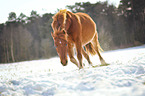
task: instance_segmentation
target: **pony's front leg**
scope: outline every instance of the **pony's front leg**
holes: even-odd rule
[[[73,49],[74,45],[72,43],[68,43],[68,54],[70,58],[70,61],[76,65],[78,68],[79,66],[77,61],[74,57],[74,50]]]
[[[76,45],[77,57],[79,61],[79,67],[80,69],[83,68],[82,59],[82,46],[81,42],[77,41]]]

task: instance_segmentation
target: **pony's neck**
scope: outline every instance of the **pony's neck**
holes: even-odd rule
[[[68,12],[67,10],[66,15],[65,28],[65,29],[67,32],[70,27],[72,22],[72,17],[73,13],[69,11]]]

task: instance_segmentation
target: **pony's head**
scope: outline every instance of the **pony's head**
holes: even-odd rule
[[[66,34],[65,30],[60,30],[60,27],[58,31],[57,29],[54,33],[52,31],[51,34],[52,36],[54,41],[54,45],[56,48],[56,50],[60,58],[62,65],[65,66],[67,65],[67,60],[68,62],[67,57],[67,43],[68,45],[67,38],[67,32]]]

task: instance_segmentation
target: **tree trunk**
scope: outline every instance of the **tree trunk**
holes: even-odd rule
[[[11,47],[11,52],[12,62],[15,62],[14,54],[13,47],[13,40],[12,36],[13,38],[12,34],[12,30],[11,32],[11,44],[10,49]]]

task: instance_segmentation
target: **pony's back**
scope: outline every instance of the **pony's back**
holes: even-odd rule
[[[95,36],[96,32],[96,24],[95,23],[88,14],[82,13],[80,13],[80,12],[75,14],[79,17],[82,29],[82,41],[83,45],[85,45],[89,42],[91,41],[89,40],[93,39],[91,38]]]

